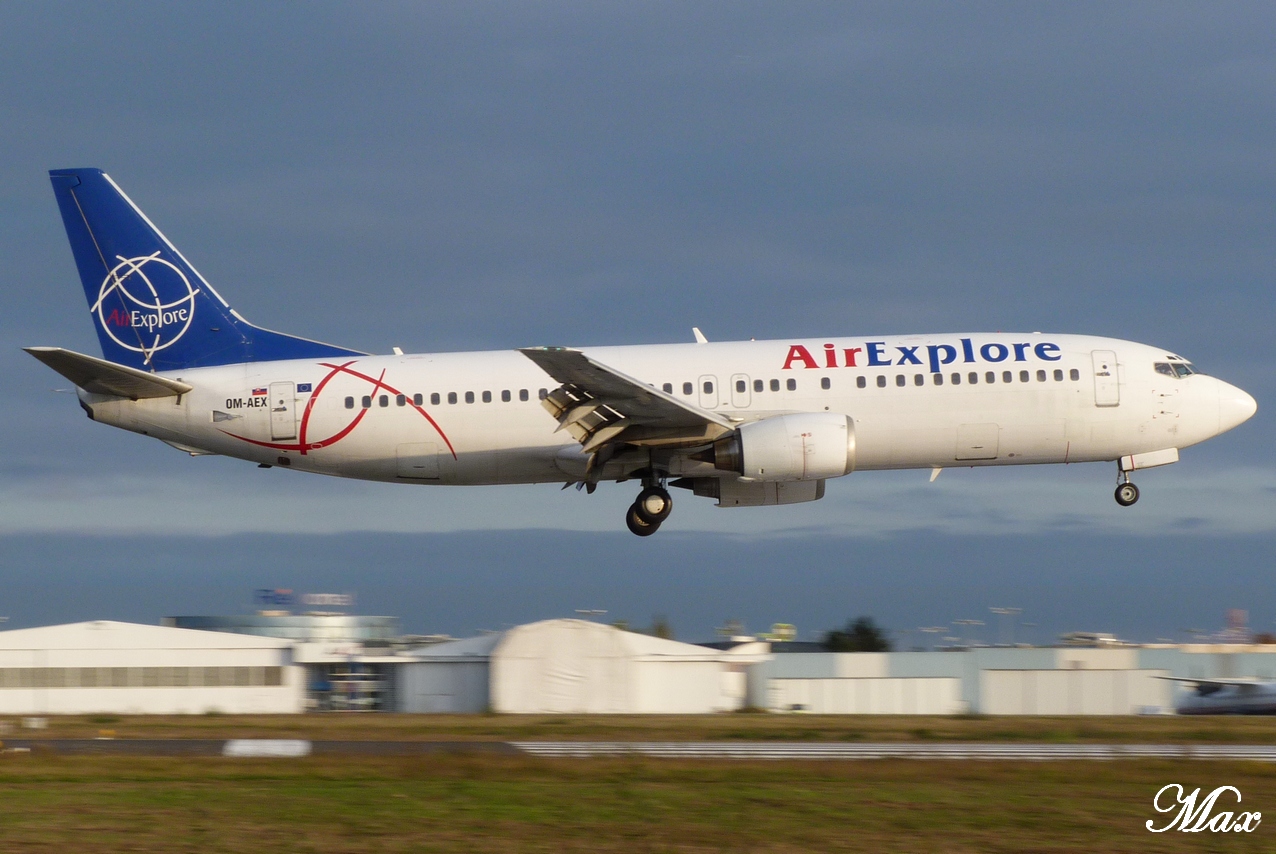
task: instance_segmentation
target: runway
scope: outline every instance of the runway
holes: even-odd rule
[[[920,760],[1045,761],[1172,759],[1191,760],[1245,760],[1276,763],[1276,744],[1149,744],[1093,743],[881,742],[877,743],[787,742],[630,742],[543,741],[321,741],[286,739],[20,739],[5,741],[0,747],[0,754],[49,753],[71,755],[198,756],[295,758],[314,755],[406,756],[436,754],[494,754],[573,758],[637,756],[664,759],[746,760],[859,760],[904,759]]]

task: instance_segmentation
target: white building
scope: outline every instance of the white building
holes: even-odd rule
[[[734,710],[746,705],[746,667],[768,658],[765,644],[755,644],[724,651],[647,636],[584,620],[557,619],[520,626],[503,633],[436,645],[415,652],[420,661],[403,665],[399,691],[400,712],[474,712],[488,710],[510,713],[629,713],[690,714]]]
[[[304,670],[292,663],[291,643],[286,640],[108,621],[95,621],[0,632],[0,714],[17,715],[112,713],[129,714],[246,713],[294,713],[304,711]]]

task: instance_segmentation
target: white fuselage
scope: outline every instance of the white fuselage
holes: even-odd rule
[[[1253,414],[1253,401],[1242,391],[1210,376],[1158,372],[1154,365],[1179,358],[1148,345],[1091,336],[1002,333],[582,348],[588,357],[738,424],[784,413],[832,412],[852,418],[856,442],[854,468],[865,470],[1104,461],[1186,447],[1231,428]],[[539,401],[559,384],[525,356],[514,350],[250,363],[164,373],[194,387],[183,396],[133,401],[79,392],[95,419],[194,450],[343,477],[431,484],[479,484],[561,482],[581,479],[588,458]],[[673,475],[694,474],[706,465],[686,460],[677,448],[659,451],[661,469]]]
[[[1269,682],[1256,682],[1249,684],[1224,684],[1214,685],[1207,683],[1199,688],[1182,694],[1176,704],[1176,713],[1183,715],[1239,714],[1266,715],[1276,714],[1276,684]]]

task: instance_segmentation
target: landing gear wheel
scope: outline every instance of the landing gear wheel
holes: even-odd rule
[[[658,530],[660,522],[649,522],[644,519],[637,505],[631,505],[626,514],[626,523],[630,531],[636,535],[642,537],[650,536]]]
[[[667,490],[658,486],[646,487],[638,496],[633,506],[637,514],[641,516],[648,523],[658,525],[668,518],[672,510],[672,499]]]
[[[1118,485],[1115,491],[1115,499],[1118,504],[1124,507],[1130,506],[1136,503],[1139,497],[1139,491],[1136,485],[1127,482]]]

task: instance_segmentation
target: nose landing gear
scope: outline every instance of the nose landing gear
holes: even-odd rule
[[[672,511],[672,498],[665,488],[657,484],[649,484],[644,488],[626,514],[626,524],[631,532],[639,536],[649,536],[655,532]]]
[[[1129,473],[1121,469],[1120,474],[1120,482],[1116,488],[1114,496],[1117,503],[1124,507],[1131,506],[1137,502],[1140,494],[1137,486],[1130,482]]]

